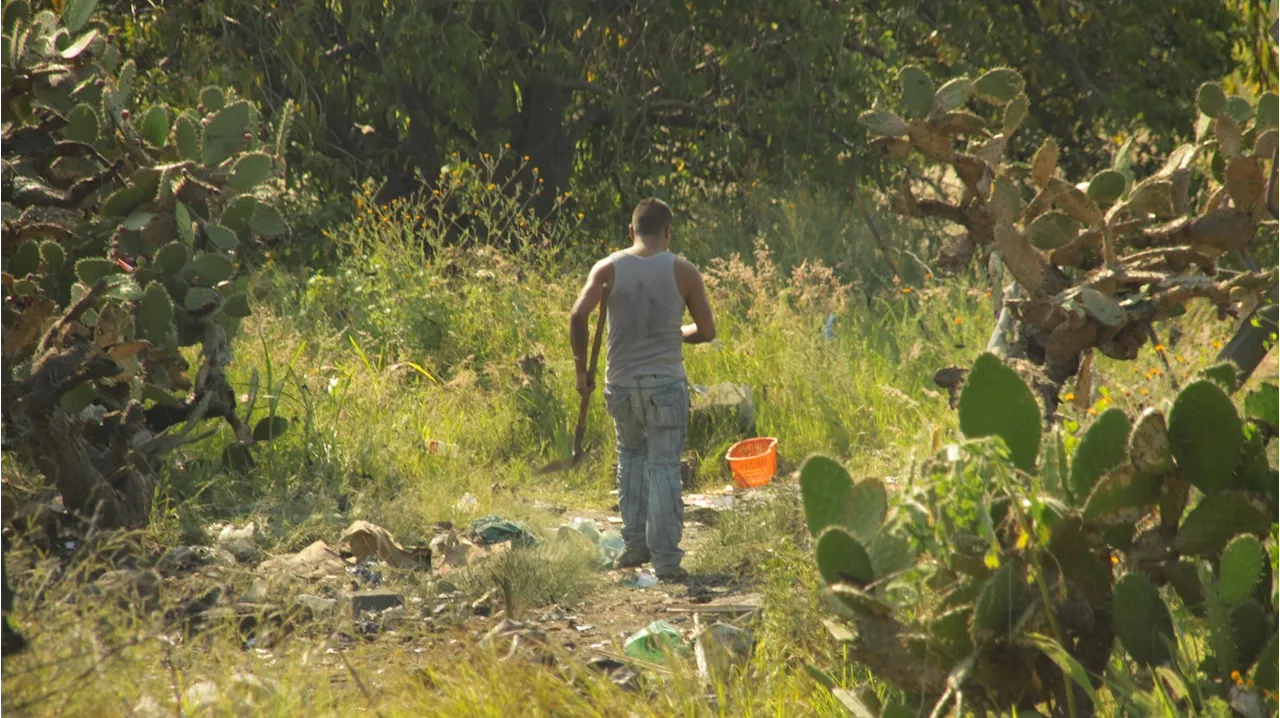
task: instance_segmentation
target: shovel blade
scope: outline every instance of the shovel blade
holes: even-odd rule
[[[576,452],[571,456],[553,461],[541,468],[537,473],[539,475],[554,473],[570,469],[579,464],[587,452],[584,450],[580,452]]]

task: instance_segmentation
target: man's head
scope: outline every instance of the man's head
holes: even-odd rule
[[[673,214],[668,205],[660,199],[654,198],[648,198],[639,202],[633,212],[630,230],[630,235],[633,240],[638,237],[647,244],[669,244]]]

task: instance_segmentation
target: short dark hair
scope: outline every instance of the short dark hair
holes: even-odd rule
[[[643,200],[637,204],[632,215],[632,225],[637,233],[643,236],[655,237],[663,234],[672,223],[673,213],[667,204],[660,199],[651,197]]]

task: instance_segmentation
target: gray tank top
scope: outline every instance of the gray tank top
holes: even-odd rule
[[[668,251],[644,258],[622,250],[613,254],[614,282],[608,301],[608,333],[606,375],[606,384],[616,384],[639,376],[656,375],[684,378],[681,328],[685,307],[674,277],[675,255]]]

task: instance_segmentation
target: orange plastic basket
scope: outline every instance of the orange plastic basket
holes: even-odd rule
[[[726,457],[734,477],[735,485],[748,488],[762,486],[768,484],[775,474],[777,466],[776,438],[768,437],[758,437],[740,441],[728,449]]]

